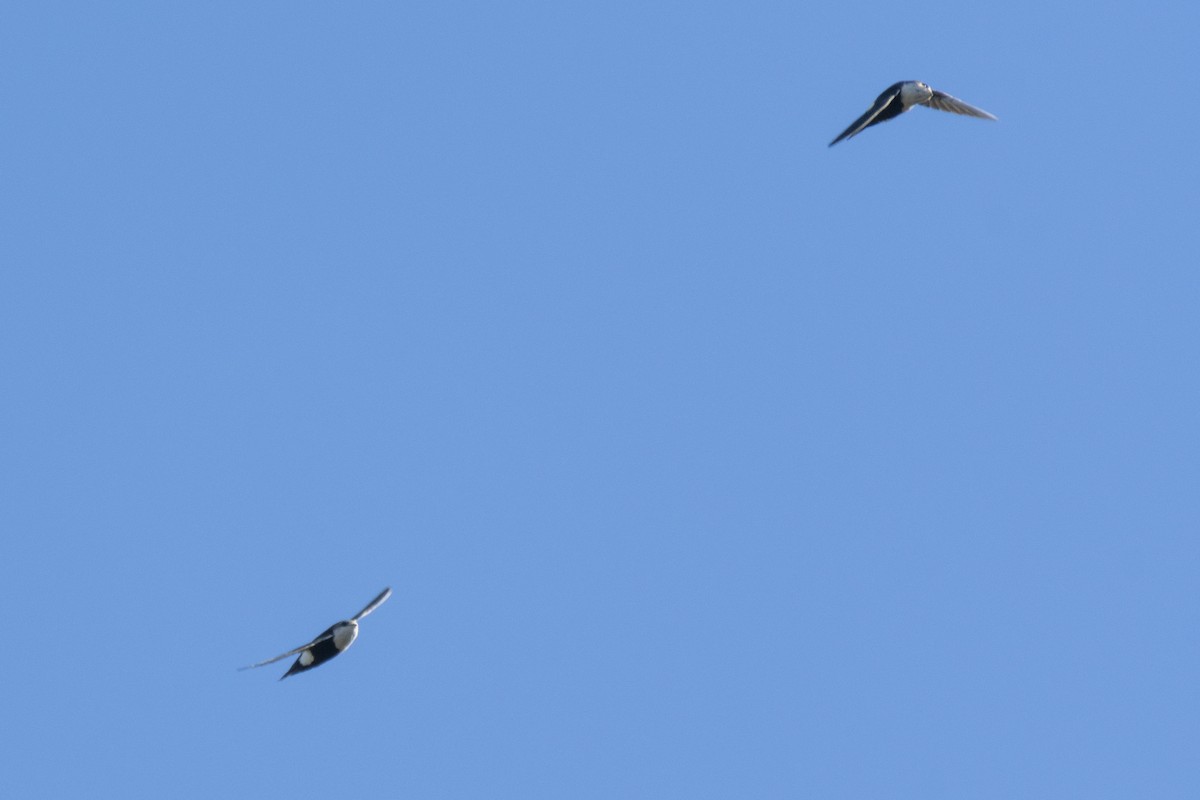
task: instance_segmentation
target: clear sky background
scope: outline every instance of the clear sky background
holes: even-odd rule
[[[0,568],[4,797],[791,798],[1197,797],[1199,790],[1200,385],[1196,10],[1193,3],[436,2],[374,3],[33,3],[7,6],[0,35]],[[395,591],[344,657],[279,684],[289,661],[245,673],[236,668],[298,646],[390,585]],[[920,79],[1000,117],[992,123],[921,109],[826,148],[893,81]]]

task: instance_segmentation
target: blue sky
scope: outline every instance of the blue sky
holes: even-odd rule
[[[0,601],[10,636],[1,662],[7,797],[835,798],[1195,797],[1198,786],[1198,376],[1196,10],[1188,4],[1017,3],[575,3],[41,3],[7,9],[2,37],[0,349]],[[244,673],[235,668],[301,644],[390,585],[395,590],[345,657],[279,684],[286,662]],[[921,109],[827,149],[888,84],[918,78],[999,116],[996,124]]]

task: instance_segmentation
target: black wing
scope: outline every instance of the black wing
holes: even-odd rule
[[[861,116],[828,145],[831,147],[844,139],[851,138],[870,125],[887,120],[902,113],[903,109],[900,104],[900,95],[901,83],[897,83],[885,90],[876,100],[872,107]]]
[[[239,668],[239,671],[255,668],[274,663],[289,656],[294,655],[332,638],[332,627],[310,642],[294,649],[267,660]]]

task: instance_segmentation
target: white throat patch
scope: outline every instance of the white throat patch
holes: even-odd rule
[[[336,649],[340,652],[348,648],[358,635],[358,626],[356,622],[351,621],[336,628],[333,633],[333,643]]]
[[[921,85],[917,82],[907,82],[902,85],[900,94],[902,104],[906,110],[916,104],[923,104],[929,100],[932,96],[932,90],[927,86]]]

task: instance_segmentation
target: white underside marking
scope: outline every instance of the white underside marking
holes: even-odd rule
[[[358,625],[354,622],[350,622],[345,625],[339,627],[334,631],[333,642],[336,649],[340,652],[348,648],[358,635]]]
[[[933,97],[932,90],[927,86],[922,87],[916,82],[907,82],[901,87],[900,98],[905,112],[916,104],[925,104]]]
[[[311,650],[304,650],[300,655],[298,660],[301,666],[308,667],[314,662],[314,656]]]

